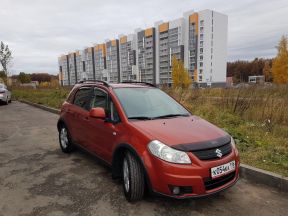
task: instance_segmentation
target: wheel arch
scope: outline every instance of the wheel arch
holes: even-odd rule
[[[122,174],[122,162],[124,158],[126,150],[127,151],[129,151],[137,160],[141,165],[144,173],[144,177],[145,183],[150,193],[152,190],[152,189],[150,181],[149,176],[146,169],[144,165],[144,163],[140,156],[138,154],[134,147],[132,147],[132,145],[125,143],[120,143],[116,148],[113,153],[111,168],[112,168],[112,178],[114,179],[121,178]]]
[[[59,118],[58,122],[57,123],[57,128],[59,133],[60,130],[60,126],[63,125],[67,127],[67,126],[65,122],[62,118]]]

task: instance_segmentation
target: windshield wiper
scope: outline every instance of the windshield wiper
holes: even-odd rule
[[[152,120],[152,118],[151,117],[143,116],[133,116],[135,117],[130,117],[127,119],[131,119],[144,120]]]
[[[169,114],[165,115],[159,116],[152,118],[154,119],[169,118],[175,117],[186,116],[186,117],[190,115],[188,114]]]

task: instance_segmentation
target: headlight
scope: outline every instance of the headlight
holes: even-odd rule
[[[189,157],[186,152],[176,150],[164,144],[157,140],[153,140],[148,144],[148,148],[153,155],[165,161],[173,163],[186,164],[191,164],[191,161]]]

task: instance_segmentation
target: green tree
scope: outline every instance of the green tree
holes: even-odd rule
[[[272,68],[273,82],[280,84],[287,84],[288,82],[288,39],[286,36],[282,36],[282,37],[279,42],[279,44],[277,48],[278,49],[278,53],[274,60],[273,61]]]
[[[8,69],[10,62],[11,64],[12,58],[12,53],[7,44],[6,46],[1,40],[0,49],[0,62],[3,69],[5,75],[5,79],[7,79],[8,73]]]
[[[18,76],[18,79],[20,83],[30,83],[31,82],[31,78],[30,74],[25,74],[24,72],[20,72]]]
[[[192,82],[187,69],[184,68],[184,63],[180,60],[178,60],[174,55],[172,58],[172,73],[173,87],[176,88],[188,89],[191,83]]]
[[[6,75],[4,71],[0,71],[0,84],[2,82],[6,82]]]

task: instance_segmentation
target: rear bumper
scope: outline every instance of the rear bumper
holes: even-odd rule
[[[145,158],[145,165],[147,173],[149,178],[151,189],[154,193],[178,199],[182,199],[187,198],[208,196],[217,193],[230,187],[234,185],[237,181],[239,177],[239,165],[240,167],[239,156],[237,151],[233,150],[230,154],[218,160],[208,161],[201,161],[191,153],[189,153],[192,163],[188,165],[174,164],[169,163],[161,160],[155,157],[148,152],[147,153],[149,158]],[[234,172],[228,173],[221,177],[217,178],[214,180],[211,179],[211,168],[227,163],[234,160],[235,160],[236,164],[236,168]],[[186,190],[177,195],[173,195],[171,188],[176,187],[184,188]]]
[[[2,102],[6,101],[7,97],[8,96],[4,93],[5,94],[1,93],[0,94],[0,101],[4,101]]]

